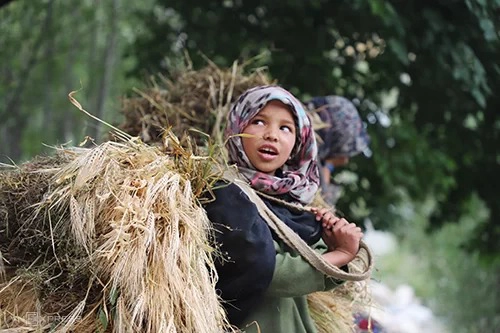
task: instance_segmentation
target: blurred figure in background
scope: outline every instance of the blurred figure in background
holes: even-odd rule
[[[315,97],[305,103],[313,117],[313,121],[319,123],[316,132],[319,136],[318,141],[318,154],[320,165],[322,195],[328,204],[334,206],[340,195],[340,185],[335,183],[332,176],[335,168],[347,165],[350,158],[355,156],[365,151],[368,147],[370,140],[359,114],[354,104],[344,97],[336,96],[327,96]]]

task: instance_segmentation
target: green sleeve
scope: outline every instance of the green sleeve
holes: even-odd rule
[[[327,277],[322,273],[318,271],[302,258],[299,254],[285,251],[276,240],[274,243],[276,250],[276,264],[273,277],[266,294],[276,297],[297,297],[306,295],[315,292],[329,290],[334,288],[342,283],[342,281]],[[321,241],[311,247],[319,254],[324,253],[327,249],[324,243]]]

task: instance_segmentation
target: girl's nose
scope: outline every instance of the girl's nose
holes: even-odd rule
[[[278,139],[278,137],[274,130],[270,129],[264,133],[263,138],[265,140],[273,141],[277,141]]]

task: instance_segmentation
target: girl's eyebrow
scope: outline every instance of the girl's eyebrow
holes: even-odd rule
[[[286,125],[290,125],[295,126],[295,122],[287,119],[282,121],[284,122],[283,123]]]

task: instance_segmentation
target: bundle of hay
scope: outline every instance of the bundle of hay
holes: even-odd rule
[[[169,134],[168,153],[158,147],[148,146],[138,141],[108,142],[90,149],[78,148],[60,149],[54,157],[39,158],[18,167],[1,167],[0,174],[0,329],[14,328],[18,331],[42,330],[88,332],[213,332],[230,331],[214,287],[216,276],[213,264],[213,249],[209,246],[210,224],[200,203],[207,195],[212,183],[220,177],[210,156],[198,156],[180,145],[175,136]]]
[[[369,306],[372,302],[369,290],[369,286],[367,281],[356,282],[352,281],[348,281],[341,286],[330,291],[313,293],[308,296],[308,302],[309,310],[319,333],[339,333],[356,332],[353,317],[354,313],[368,313]]]
[[[146,143],[154,143],[161,142],[162,134],[167,127],[181,139],[192,128],[207,134],[214,140],[222,141],[221,129],[231,104],[241,93],[254,86],[274,83],[268,76],[263,68],[258,68],[248,72],[245,64],[240,65],[235,62],[231,68],[220,68],[208,60],[208,65],[200,70],[194,70],[191,65],[184,69],[173,73],[171,77],[167,78],[161,75],[151,81],[149,88],[143,91],[135,90],[138,96],[123,99],[121,111],[124,117],[124,122],[118,127],[133,136],[139,137]],[[197,144],[203,145],[205,137],[201,136],[194,132],[188,134],[196,139]]]

